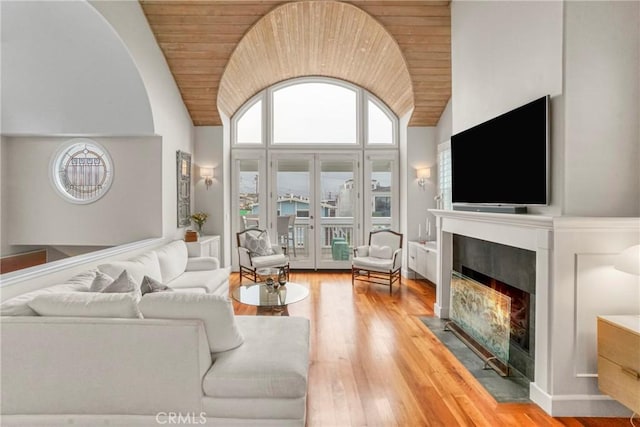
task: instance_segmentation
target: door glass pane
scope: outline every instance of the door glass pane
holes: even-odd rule
[[[350,248],[353,244],[354,223],[357,201],[357,189],[354,179],[354,161],[322,160],[320,172],[320,185],[321,189],[320,200],[321,219],[320,224],[320,239],[319,244],[321,261],[348,261],[351,256]]]
[[[260,211],[259,194],[259,160],[238,160],[239,172],[239,197],[238,204],[239,210],[238,214],[240,218],[240,229],[260,226],[258,219]]]
[[[391,207],[393,202],[391,189],[392,187],[392,160],[372,160],[371,187],[371,220],[372,230],[387,228],[391,228]]]
[[[368,99],[368,144],[393,144],[393,125],[391,120],[376,103]]]
[[[277,241],[286,251],[291,261],[309,260],[310,250],[310,214],[312,207],[310,202],[311,172],[309,159],[281,159],[277,161],[276,186],[277,191],[276,214]]]
[[[237,144],[262,144],[262,100],[259,100],[240,117],[237,122],[237,136],[236,140]]]
[[[273,93],[273,144],[280,144],[296,143],[301,144],[356,144],[357,115],[356,110],[356,91],[338,85],[325,83],[303,83],[282,88]]]

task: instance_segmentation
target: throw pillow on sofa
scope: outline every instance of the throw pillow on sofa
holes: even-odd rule
[[[237,347],[243,343],[244,339],[236,325],[232,304],[228,298],[210,294],[185,293],[177,292],[160,292],[158,293],[148,293],[143,296],[138,306],[141,312],[145,318],[165,319],[198,319],[203,321],[211,352],[219,352],[229,350]]]
[[[126,269],[114,280],[105,288],[100,292],[105,293],[134,293],[137,298],[141,297],[140,288],[133,280]]]
[[[152,278],[145,276],[141,284],[140,289],[142,296],[148,293],[160,292],[173,291],[173,289],[168,286],[163,284]]]
[[[97,271],[96,275],[89,289],[89,292],[101,292],[111,284],[113,283],[114,279],[106,274],[99,271]]]
[[[29,302],[29,307],[41,316],[76,317],[97,317],[120,318],[142,318],[137,305],[138,300],[133,293],[107,293],[78,292],[76,293],[59,293],[38,295]]]
[[[142,281],[143,277],[146,275],[162,282],[161,270],[156,252],[148,252],[133,259],[125,261],[117,261],[104,264],[98,266],[98,269],[112,278],[116,278],[121,274],[123,270],[127,270],[133,279],[135,283],[139,285]]]

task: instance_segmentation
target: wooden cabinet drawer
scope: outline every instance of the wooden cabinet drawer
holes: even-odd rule
[[[613,397],[620,402],[637,413],[640,413],[640,380],[638,377],[638,371],[634,371],[623,367],[602,356],[598,356],[598,385],[601,391]]]
[[[640,335],[635,334],[630,331],[599,318],[598,323],[598,355],[608,359],[613,362],[623,367],[631,369],[636,372],[640,372]]]

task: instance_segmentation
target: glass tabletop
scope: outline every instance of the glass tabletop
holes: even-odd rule
[[[289,304],[301,301],[309,295],[309,289],[299,284],[287,281],[286,285],[276,288],[272,286],[268,286],[263,283],[253,283],[246,285],[241,285],[232,292],[232,297],[236,300],[244,304],[262,307],[283,307]]]

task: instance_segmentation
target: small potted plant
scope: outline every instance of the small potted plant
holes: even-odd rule
[[[198,235],[201,236],[203,235],[202,230],[202,228],[206,221],[208,217],[208,214],[201,212],[197,212],[191,215],[191,220],[195,223],[197,227]]]

